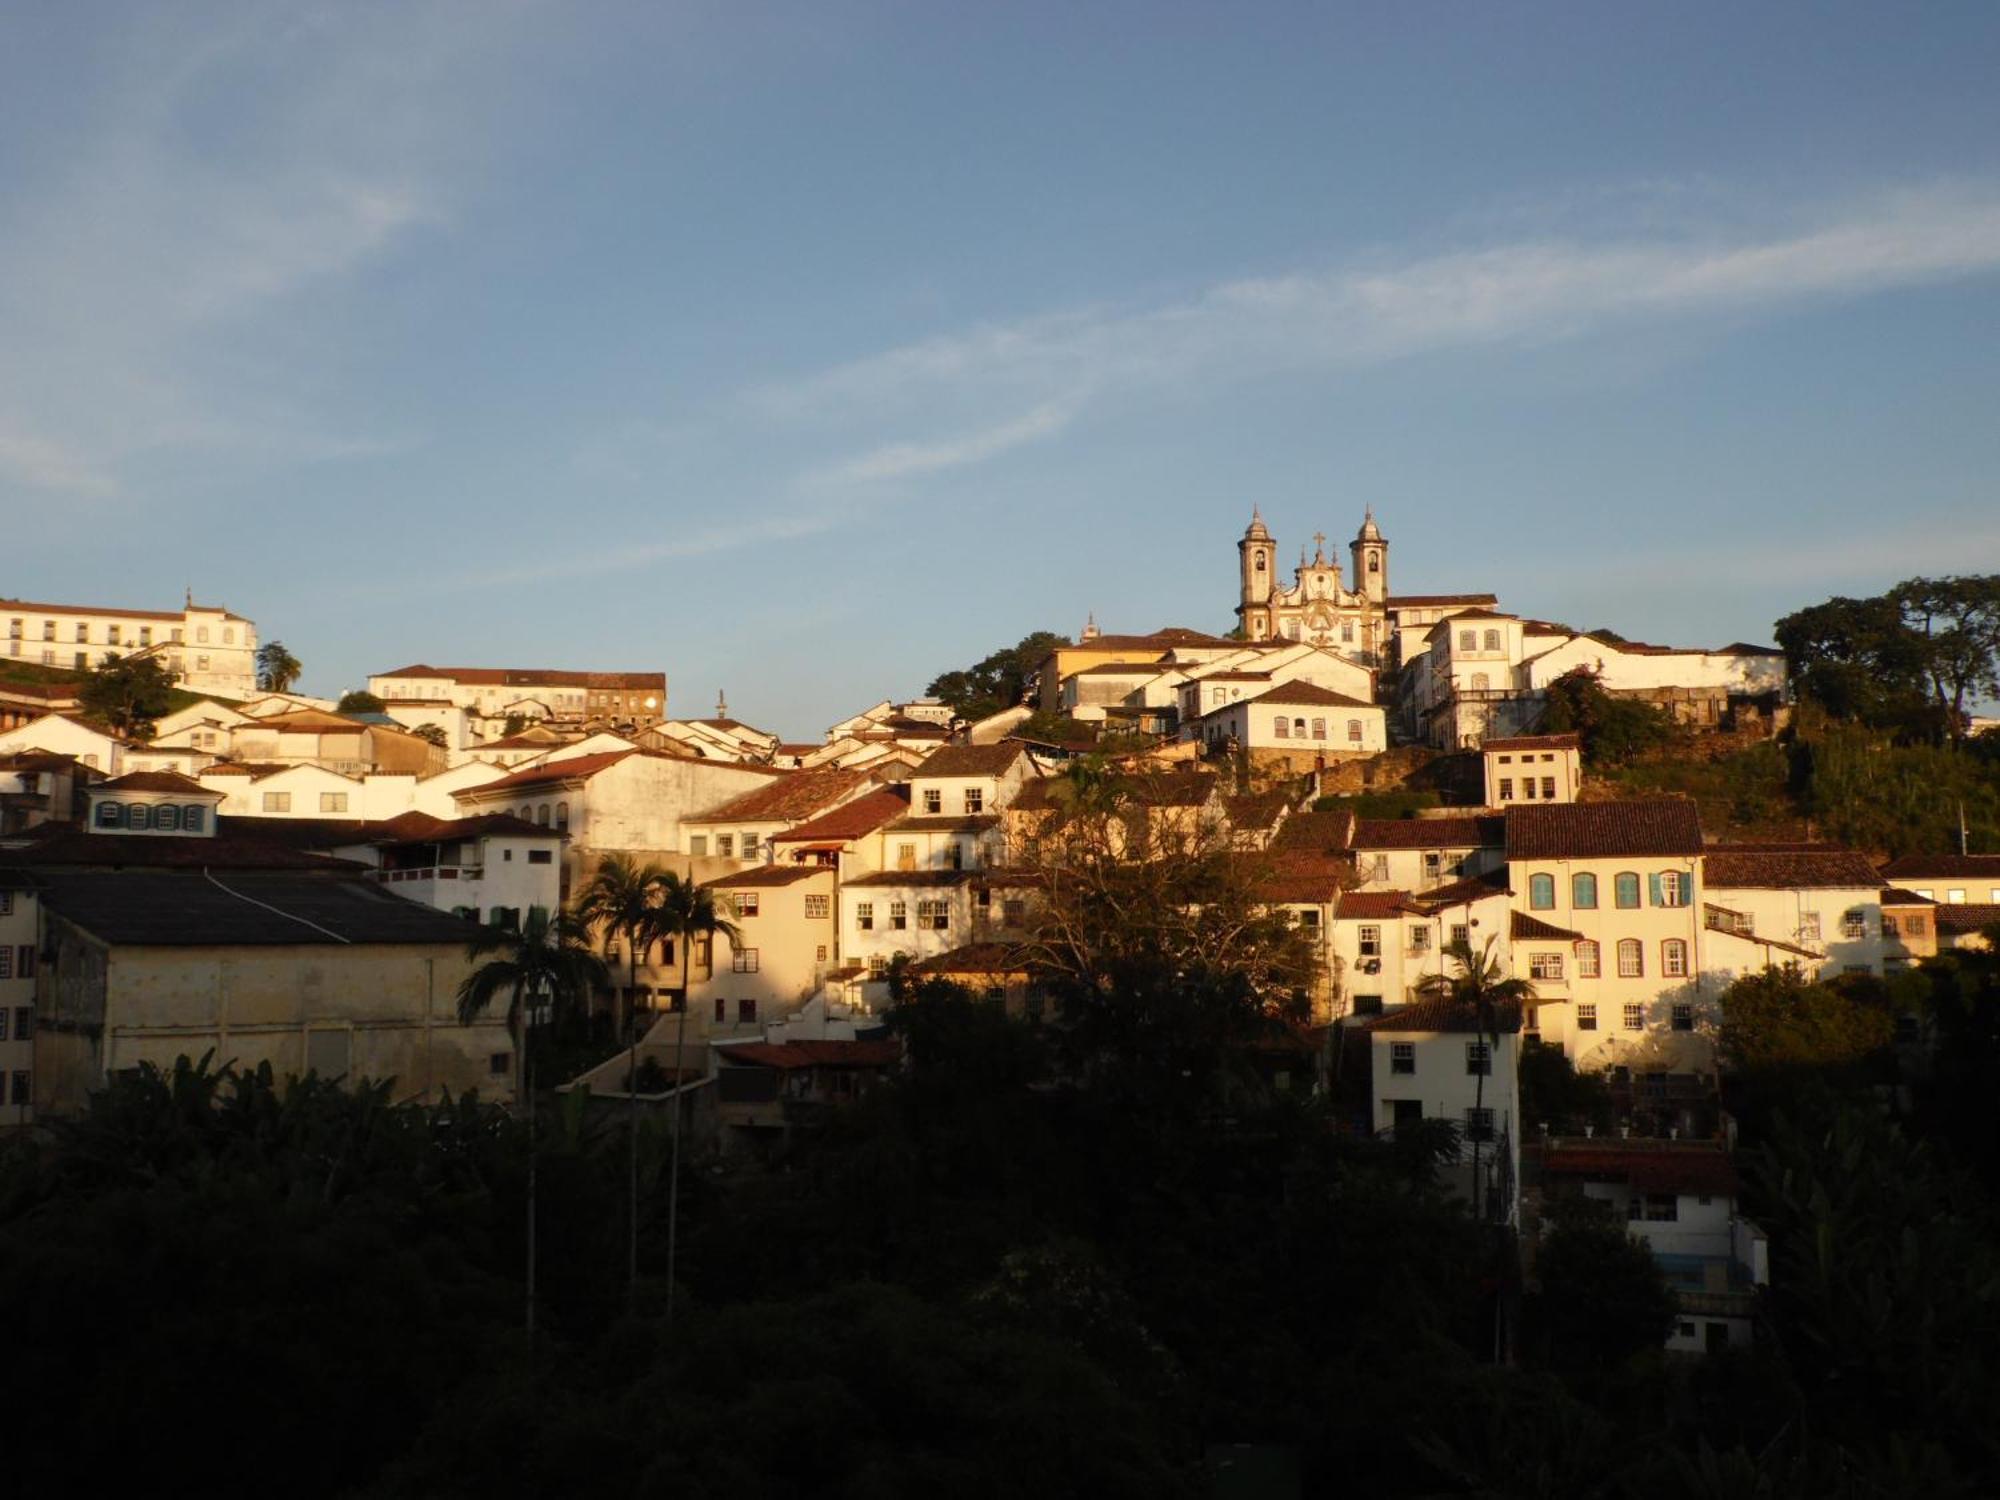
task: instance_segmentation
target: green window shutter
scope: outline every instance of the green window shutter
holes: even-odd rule
[[[1649,875],[1650,897],[1652,906],[1658,907],[1665,904],[1660,873],[1655,872]]]

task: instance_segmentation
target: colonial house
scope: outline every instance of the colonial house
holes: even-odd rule
[[[638,733],[638,742],[646,747],[682,753],[699,758],[758,765],[772,763],[779,743],[779,737],[729,716],[725,699],[719,697],[716,715],[704,719],[656,721]]]
[[[0,753],[43,751],[68,756],[93,769],[115,776],[124,769],[124,757],[129,745],[124,740],[65,713],[49,713],[0,734]]]
[[[688,997],[691,1019],[708,1035],[746,1029],[759,1036],[763,1025],[790,1016],[819,995],[836,960],[835,874],[823,865],[762,865],[705,883],[740,932],[737,939],[719,934],[711,944],[698,944],[693,957]]]
[[[711,809],[683,818],[686,853],[697,857],[710,855],[746,861],[770,859],[773,839],[798,825],[866,795],[877,783],[867,772],[840,769],[780,773]]]
[[[1280,766],[1299,771],[1313,770],[1330,759],[1376,755],[1387,749],[1385,712],[1380,706],[1303,681],[1271,686],[1204,713],[1187,725],[1188,737],[1200,739],[1211,751],[1246,750],[1254,766]]]
[[[541,669],[441,667],[417,664],[369,677],[369,692],[404,712],[426,702],[448,704],[465,711],[467,728],[474,739],[502,738],[509,718],[577,727],[611,726],[635,729],[665,716],[668,689],[663,672],[596,672]]]
[[[1527,736],[1486,738],[1481,748],[1486,806],[1500,807],[1517,802],[1575,802],[1582,782],[1580,736],[1572,732]]]
[[[347,775],[382,773],[431,774],[448,768],[447,751],[393,724],[368,722],[348,715],[309,710],[246,720],[228,727],[228,759],[249,763],[310,765]]]
[[[0,599],[0,621],[6,625],[6,653],[9,658],[82,672],[95,668],[106,655],[153,657],[173,676],[176,685],[196,693],[213,693],[236,699],[251,697],[257,690],[256,670],[257,636],[253,622],[222,608],[195,605],[190,596],[181,611],[149,611]]]
[[[1396,819],[1353,819],[1346,844],[1352,855],[1361,888],[1421,892],[1497,868],[1504,861],[1504,825],[1501,819],[1480,814]]]
[[[2000,904],[2000,854],[1948,855],[1913,855],[1896,858],[1881,867],[1883,878],[1924,898],[1946,905],[1975,904]]]
[[[1882,911],[1883,880],[1863,854],[1831,846],[1742,844],[1710,846],[1704,860],[1705,974],[1724,986],[1744,968],[1761,969],[1775,964],[1796,963],[1810,978],[1849,973],[1883,973],[1890,946]],[[1787,945],[1772,954],[1761,940],[1769,938]]]
[[[0,752],[0,835],[22,832],[48,822],[73,822],[87,816],[86,788],[104,777],[70,756],[34,750]]]

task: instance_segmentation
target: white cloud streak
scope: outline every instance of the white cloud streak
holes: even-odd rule
[[[929,443],[901,442],[886,444],[828,471],[824,478],[831,483],[868,484],[924,477],[982,462],[1064,430],[1074,413],[1074,402],[1048,402],[1018,418],[968,434]]]

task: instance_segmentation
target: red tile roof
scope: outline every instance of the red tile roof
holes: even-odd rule
[[[1412,893],[1411,901],[1429,909],[1462,904],[1495,896],[1511,894],[1505,866],[1499,869],[1461,878],[1421,892]]]
[[[886,1067],[900,1063],[902,1056],[902,1043],[894,1039],[868,1039],[864,1040],[820,1040],[777,1043],[749,1042],[718,1045],[714,1050],[719,1061],[791,1070],[815,1066],[832,1067]]]
[[[1338,920],[1364,920],[1369,921],[1390,920],[1415,910],[1409,904],[1408,893],[1396,890],[1380,891],[1363,891],[1347,890],[1340,895],[1336,916]]]
[[[1582,935],[1570,930],[1561,928],[1528,913],[1516,911],[1510,913],[1510,938],[1515,941],[1528,940],[1572,942],[1583,941]]]
[[[1682,797],[1648,800],[1510,807],[1505,816],[1505,847],[1509,860],[1609,857],[1650,857],[1695,855],[1704,852],[1703,838],[1695,803]]]
[[[879,789],[774,835],[771,842],[842,842],[862,837],[909,811],[909,795],[906,787]]]
[[[1256,697],[1253,701],[1262,705],[1305,706],[1321,706],[1351,708],[1377,708],[1374,704],[1303,681],[1296,681],[1283,684]]]
[[[591,777],[629,757],[646,753],[638,750],[619,750],[571,757],[520,770],[494,781],[460,789],[455,795],[471,797],[497,793],[508,793],[532,787]]]
[[[1986,928],[2000,922],[2000,904],[1978,903],[1941,903],[1934,908],[1935,923],[1940,934],[1964,935],[1981,932]]]
[[[501,669],[456,667],[436,668],[421,663],[391,671],[373,674],[377,678],[414,678],[450,680],[461,684],[524,687],[546,686],[581,687],[603,691],[654,691],[664,694],[666,685],[665,673],[594,672],[538,669]]]
[[[1454,1033],[1478,1033],[1489,1029],[1482,1020],[1476,1007],[1443,997],[1432,997],[1389,1011],[1361,1023],[1361,1028],[1371,1032]],[[1523,1012],[1518,1004],[1506,1002],[1491,1006],[1491,1031],[1498,1034],[1508,1034],[1520,1030]]]
[[[101,792],[140,792],[218,797],[223,794],[202,787],[199,782],[172,771],[139,771],[125,774],[96,785],[93,790]]]
[[[1355,819],[1351,811],[1337,810],[1306,810],[1293,813],[1281,826],[1274,842],[1275,847],[1285,850],[1345,851],[1350,848]]]
[[[909,972],[922,976],[946,976],[956,974],[976,974],[987,975],[1025,973],[1032,968],[1028,950],[1021,945],[999,942],[979,942],[960,946],[910,964]]]
[[[1703,879],[1707,888],[1797,889],[1843,887],[1880,887],[1885,882],[1865,856],[1855,851],[1834,847],[1788,850],[1748,850],[1717,844],[1706,852]]]
[[[1483,593],[1469,594],[1422,594],[1388,596],[1385,607],[1392,610],[1402,608],[1446,607],[1464,605],[1470,606],[1491,605],[1497,602],[1497,596]]]
[[[1881,874],[1901,883],[1913,878],[1991,877],[2000,880],[2000,854],[1957,855],[1953,854],[1918,854],[1899,857],[1881,866]]]
[[[1483,750],[1513,751],[1518,750],[1555,750],[1580,748],[1580,735],[1573,733],[1496,738],[1487,738],[1482,745]]]
[[[89,833],[72,825],[50,823],[29,832],[20,843],[0,851],[0,858],[11,864],[49,868],[110,869],[124,868],[306,870],[352,873],[361,867],[354,862],[310,853],[272,839],[218,832],[214,837],[175,835],[122,835]]]
[[[1733,1197],[1740,1191],[1740,1182],[1726,1150],[1720,1143],[1559,1138],[1544,1145],[1525,1146],[1524,1155],[1530,1168],[1539,1168],[1541,1175],[1624,1183],[1646,1192]]]
[[[912,771],[912,778],[994,776],[1004,774],[1028,752],[1020,742],[1005,741],[989,745],[946,745],[934,752]]]
[[[833,877],[832,866],[807,864],[803,865],[767,865],[734,873],[704,882],[705,887],[712,889],[751,889],[788,886],[821,876]]]
[[[1460,848],[1498,847],[1504,838],[1503,820],[1497,816],[1457,816],[1443,818],[1357,819],[1351,837],[1351,847],[1358,851],[1421,850]]]
[[[769,782],[684,821],[692,823],[778,821],[795,822],[816,816],[841,802],[873,779],[867,771],[833,768],[818,768],[775,775]]]

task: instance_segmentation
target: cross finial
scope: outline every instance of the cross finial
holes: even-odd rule
[[[1324,532],[1314,532],[1314,538],[1316,550],[1316,554],[1323,555],[1326,537]]]

